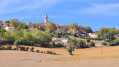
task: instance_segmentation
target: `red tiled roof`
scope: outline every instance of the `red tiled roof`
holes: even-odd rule
[[[10,28],[15,28],[13,27],[7,27]]]

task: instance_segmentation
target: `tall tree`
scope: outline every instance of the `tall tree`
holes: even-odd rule
[[[0,35],[1,39],[0,37],[1,41],[4,37],[4,33],[6,32],[5,28],[0,25]]]
[[[85,27],[85,32],[88,33],[92,33],[92,29],[89,27]]]
[[[43,30],[44,32],[45,29],[43,25],[39,23],[40,24],[36,24],[36,28],[40,29],[38,30]]]
[[[35,37],[29,32],[28,32],[24,34],[24,37],[27,43],[28,44],[33,45],[34,43]]]
[[[8,31],[6,32],[5,33],[5,38],[8,42],[9,44],[13,44],[15,40],[15,37],[12,33],[14,32]]]
[[[71,24],[70,25],[71,31],[73,34],[77,33],[77,32],[79,28],[78,24],[77,23],[73,23]]]
[[[17,19],[13,19],[8,22],[10,22],[10,26],[17,28],[17,27],[19,24],[19,20]]]
[[[28,29],[29,28],[27,24],[26,26],[25,23],[21,23],[17,26],[17,30],[26,29]]]
[[[74,45],[70,45],[67,50],[70,54],[70,55],[74,55],[71,53],[73,52],[75,48]]]
[[[118,30],[114,28],[101,28],[98,33],[98,36],[99,34],[100,38],[104,39],[108,39],[110,40],[114,37],[113,36],[118,34],[119,32],[119,30]]]
[[[49,22],[48,23],[46,27],[46,30],[51,32],[55,32],[57,28],[55,23]]]

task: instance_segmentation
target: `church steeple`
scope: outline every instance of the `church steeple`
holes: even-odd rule
[[[45,18],[44,23],[48,23],[48,18],[47,14],[45,14]]]

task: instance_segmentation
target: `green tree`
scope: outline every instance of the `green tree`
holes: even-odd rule
[[[17,28],[17,30],[26,29],[28,29],[29,28],[27,24],[26,26],[25,23],[20,23]]]
[[[89,44],[90,44],[90,46],[94,47],[95,45],[95,43],[91,41]]]
[[[34,43],[35,37],[29,32],[28,32],[24,34],[24,37],[27,43],[28,44],[33,45]]]
[[[51,46],[55,46],[55,42],[53,42],[52,41]]]
[[[8,27],[10,23],[9,21],[5,21],[5,23]]]
[[[5,32],[5,38],[8,42],[8,44],[13,44],[15,40],[15,38],[13,34],[9,31]]]
[[[15,40],[20,39],[18,38],[24,37],[24,34],[22,30],[18,31],[19,30],[15,30],[13,33],[13,34],[15,38]]]
[[[83,48],[85,48],[86,44],[84,40],[80,40],[79,38],[78,43],[78,47]]]
[[[19,20],[17,19],[13,19],[8,22],[10,22],[10,26],[13,27],[17,28],[17,27],[19,24]]]
[[[70,45],[67,50],[70,54],[70,55],[74,55],[71,53],[73,52],[75,48],[74,45]]]
[[[45,29],[43,25],[39,23],[40,24],[36,24],[36,27],[37,29],[45,31]]]
[[[113,28],[101,28],[98,33],[99,37],[106,40],[106,39],[111,40],[112,40],[115,34],[116,36],[119,32],[117,29]]]
[[[0,36],[2,40],[4,37],[5,32],[6,32],[5,28],[0,25]]]
[[[110,42],[110,46],[115,46],[119,45],[119,38]]]
[[[73,34],[77,33],[77,32],[79,28],[78,24],[77,23],[73,23],[71,24],[70,25],[71,31]]]
[[[88,33],[92,33],[92,29],[89,27],[85,27],[85,32]]]
[[[55,32],[57,33],[53,36],[56,38],[62,37],[61,36],[59,32]]]
[[[46,26],[46,30],[51,32],[55,32],[57,28],[55,23],[49,22],[48,23]]]
[[[70,39],[69,42],[71,44],[76,46],[77,44],[77,39],[75,37],[74,39]]]
[[[36,37],[35,38],[35,42],[36,44],[40,44],[42,46],[48,46],[52,39],[51,38],[51,33],[40,30],[37,29],[37,28],[33,28],[28,31],[32,34],[32,36]]]

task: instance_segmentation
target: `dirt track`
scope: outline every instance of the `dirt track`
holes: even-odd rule
[[[45,62],[47,61],[42,61],[42,59],[52,58],[57,57],[62,57],[65,55],[52,55],[46,54],[34,53],[30,52],[16,51],[0,51],[0,67],[119,67],[119,58],[110,59],[106,59],[90,60],[78,60],[72,61],[74,60],[70,61],[51,61]]]

